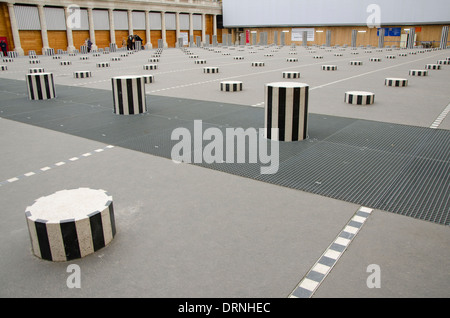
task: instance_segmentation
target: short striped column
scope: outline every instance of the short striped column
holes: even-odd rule
[[[298,62],[298,58],[287,58],[286,61],[289,62]]]
[[[371,62],[381,62],[381,58],[377,58],[373,57],[369,59]]]
[[[265,85],[265,135],[267,139],[283,141],[299,141],[308,138],[308,109],[309,85],[304,83],[282,82],[276,82],[274,83],[269,83]]]
[[[363,62],[361,61],[350,61],[349,64],[352,65],[363,65]]]
[[[33,254],[39,258],[51,261],[67,261],[82,258],[95,252],[109,244],[113,239],[116,233],[113,203],[112,197],[106,191],[86,188],[75,189],[58,191],[54,194],[37,199],[31,206],[27,207],[25,213]]]
[[[232,58],[235,60],[242,60],[245,58],[242,56],[236,56]]]
[[[145,84],[149,84],[154,82],[154,78],[153,75],[143,75],[142,77],[144,78],[144,82]]]
[[[315,55],[317,56],[313,56],[314,59],[323,59],[323,56],[319,56]]]
[[[147,64],[143,66],[143,69],[146,70],[153,70],[157,69],[158,65],[156,64]]]
[[[345,96],[344,101],[349,104],[362,105],[370,105],[374,103],[375,95],[375,94],[371,92],[359,91],[349,91],[345,93]]]
[[[29,72],[27,73],[44,73],[44,68],[29,68]]]
[[[196,59],[200,57],[197,55],[189,55],[189,58],[194,59]],[[159,57],[159,56],[160,55],[156,56]],[[155,56],[154,54],[153,56]]]
[[[61,56],[53,56],[52,59],[61,59]]]
[[[322,65],[322,70],[329,71],[333,71],[337,70],[337,66],[335,65]]]
[[[159,62],[159,58],[150,58],[149,57],[148,62],[155,63],[155,62]]]
[[[97,68],[101,68],[110,67],[110,63],[108,62],[99,62],[101,63],[97,63],[96,66]]]
[[[38,73],[26,74],[26,78],[28,91],[28,95],[30,100],[44,100],[51,99],[56,97],[55,87],[53,77],[53,73],[48,72],[46,73]]]
[[[0,65],[0,70],[2,71],[6,71],[7,70],[7,66],[5,65]]]
[[[410,70],[409,73],[410,76],[426,76],[428,75],[428,71],[426,70]]]
[[[92,76],[91,71],[77,71],[73,73],[75,79],[76,78],[88,78]]]
[[[204,67],[203,70],[204,73],[217,73],[219,72],[219,68],[217,67]]]
[[[341,53],[335,53],[334,56],[340,57],[338,56],[343,56],[343,54]]]
[[[386,55],[385,58],[390,59],[394,59],[397,57],[394,55]]]
[[[438,59],[437,64],[444,65],[449,65],[450,63],[450,61],[448,60],[439,60]]]
[[[29,64],[40,64],[40,60],[34,59],[30,60],[29,59]]]
[[[82,56],[81,55],[80,60],[87,60],[90,58],[87,56]]]
[[[3,62],[12,62],[15,60],[12,58],[3,58]]]
[[[400,87],[405,87],[408,85],[408,81],[407,79],[399,78],[386,78],[385,81],[385,86]]]
[[[111,78],[112,83],[113,101],[115,114],[126,115],[139,114],[147,112],[145,93],[145,81],[143,77],[139,75],[137,76],[120,76]]]
[[[265,63],[263,62],[252,62],[251,66],[252,65],[254,67],[261,67],[265,65]]]
[[[198,59],[193,62],[196,64],[206,64],[206,60],[202,59]]]
[[[408,53],[399,53],[398,56],[403,57],[409,56],[408,55]]]
[[[229,92],[242,91],[243,87],[243,85],[242,81],[224,81],[220,83],[220,87],[221,91]]]
[[[114,61],[119,61],[122,59],[119,57],[113,57],[109,60]]]
[[[426,64],[425,67],[426,69],[439,70],[441,69],[441,65],[437,64]]]
[[[294,71],[283,71],[282,74],[283,78],[291,79],[300,78],[300,72]]]
[[[95,57],[99,57],[102,55],[99,53],[93,53],[92,56]]]
[[[61,60],[60,65],[71,65],[72,64],[71,61],[62,61]]]

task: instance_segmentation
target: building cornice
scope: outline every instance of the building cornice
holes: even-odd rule
[[[142,0],[120,0],[116,1],[104,0],[97,0],[93,1],[83,0],[47,0],[43,1],[39,0],[6,0],[7,3],[17,4],[38,5],[64,7],[64,6],[77,5],[81,8],[106,9],[144,11],[160,11],[169,12],[192,13],[199,13],[221,15],[222,13],[222,6],[220,2],[201,0],[193,0],[190,2],[184,2],[173,0],[150,0],[146,1]]]

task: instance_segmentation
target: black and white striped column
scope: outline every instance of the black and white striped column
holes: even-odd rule
[[[345,93],[344,101],[349,104],[360,105],[369,105],[374,103],[375,95],[375,94],[371,92],[359,91],[349,91]]]
[[[91,71],[77,71],[73,73],[75,79],[76,78],[90,78],[92,76]]]
[[[426,70],[410,70],[409,73],[409,75],[414,76],[426,76],[428,75],[428,71]]]
[[[308,136],[307,126],[308,118],[308,109],[309,85],[302,83],[280,82],[270,83],[265,85],[265,136],[269,139],[283,141],[297,141],[306,139]]]
[[[283,78],[291,79],[300,78],[300,72],[294,71],[284,71],[282,72]]]
[[[203,70],[204,73],[217,73],[219,72],[219,68],[217,67],[204,67]]]
[[[157,64],[147,64],[143,66],[143,69],[146,70],[156,70],[158,66]]]
[[[384,44],[385,30],[384,28],[380,28],[378,32],[379,32],[378,37],[379,35],[378,42],[378,48],[384,48]]]
[[[441,69],[441,66],[438,64],[426,64],[425,67],[426,69],[439,70]]]
[[[254,67],[261,67],[265,65],[265,63],[263,62],[252,62],[251,66],[252,65]]]
[[[0,65],[0,70],[2,71],[6,71],[7,70],[7,66],[5,65]]]
[[[229,92],[242,91],[243,87],[243,82],[241,81],[224,81],[220,83],[220,87],[221,91]]]
[[[354,29],[353,31],[352,29],[351,36],[351,47],[356,48],[357,38],[358,31]]]
[[[53,77],[53,73],[48,72],[46,73],[38,73],[26,74],[26,79],[28,91],[28,95],[30,100],[44,100],[51,99],[56,97],[55,87]]]
[[[330,47],[331,45],[331,30],[327,30],[326,33],[326,47]]]
[[[322,70],[329,71],[333,71],[337,70],[337,65],[322,65]]]
[[[386,78],[385,81],[385,86],[400,87],[405,87],[408,85],[408,81],[407,79],[399,78]]]
[[[58,191],[51,195],[39,198],[31,206],[27,207],[25,213],[33,254],[42,259],[52,261],[68,261],[84,257],[95,252],[109,244],[114,238],[116,231],[112,196],[103,190],[96,190],[85,188]]]
[[[410,49],[414,48],[415,44],[415,28],[413,27],[411,27],[408,34],[407,46],[405,46],[409,49]]]
[[[363,65],[363,62],[361,61],[350,61],[349,64],[352,65]]]
[[[108,62],[99,62],[101,63],[97,63],[96,66],[98,68],[110,67],[110,63]]]
[[[441,49],[445,49],[447,48],[448,36],[449,30],[449,26],[443,26],[441,34],[440,47]]]
[[[111,79],[112,83],[112,87],[114,108],[114,113],[124,115],[128,115],[145,113],[147,111],[145,93],[145,81],[143,76],[118,76]]]
[[[46,72],[44,70],[44,68],[29,68],[29,73],[42,73]]]

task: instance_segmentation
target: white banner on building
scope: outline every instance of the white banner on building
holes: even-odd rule
[[[291,37],[291,41],[303,41],[303,32],[306,31],[307,31],[307,41],[314,41],[315,32],[315,28],[292,28]]]

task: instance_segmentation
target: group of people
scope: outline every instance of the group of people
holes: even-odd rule
[[[125,45],[127,46],[127,50],[134,50],[135,48],[135,42],[140,41],[141,43],[143,42],[142,38],[138,35],[130,35],[125,39],[124,37],[122,44],[124,47]]]

